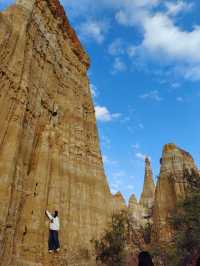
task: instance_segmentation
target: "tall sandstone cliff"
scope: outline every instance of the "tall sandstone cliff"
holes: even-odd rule
[[[63,9],[58,0],[19,0],[0,15],[0,131],[0,265],[6,266],[73,265],[91,265],[82,258],[87,256],[87,250],[90,246],[90,240],[98,235],[105,226],[112,208],[112,198],[104,172],[100,150],[94,110],[87,75],[89,60],[76,35],[70,26]],[[44,214],[46,208],[51,211],[58,209],[61,219],[60,239],[63,251],[57,256],[48,256],[48,221]]]
[[[183,199],[187,192],[187,183],[184,177],[185,170],[189,171],[193,170],[197,173],[199,173],[197,168],[193,159],[189,153],[179,148],[174,144],[168,144],[164,146],[161,162],[161,166],[160,173],[156,187],[154,207],[153,217],[154,239],[157,242],[166,242],[171,240],[172,233],[172,229],[170,228],[169,219],[171,212],[176,209],[176,205],[179,199]]]

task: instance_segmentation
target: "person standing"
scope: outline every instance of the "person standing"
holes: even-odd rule
[[[50,221],[49,228],[49,234],[48,247],[49,253],[53,253],[51,252],[55,251],[59,252],[60,250],[60,246],[58,233],[60,228],[60,223],[58,215],[58,211],[55,211],[53,215],[47,210],[45,212]]]
[[[154,266],[153,261],[152,263],[152,259],[149,253],[144,251],[140,253],[138,259],[139,259],[139,263],[138,266]]]

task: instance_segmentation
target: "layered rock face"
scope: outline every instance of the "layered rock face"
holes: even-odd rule
[[[195,164],[193,159],[189,153],[179,148],[173,144],[169,144],[164,147],[162,156],[161,161],[161,166],[160,175],[157,183],[155,197],[153,223],[154,221],[154,235],[155,241],[165,242],[170,240],[172,235],[172,231],[170,227],[168,218],[169,218],[177,203],[177,200],[183,198],[187,192],[187,183],[184,177],[185,170],[190,171],[192,170],[198,173],[198,170]]]
[[[0,125],[0,210],[0,264],[4,266],[11,265],[27,266],[34,265],[91,265],[84,261],[84,254],[87,258],[87,248],[90,248],[90,240],[98,235],[106,225],[112,206],[113,201],[104,172],[98,139],[94,109],[92,102],[87,75],[89,59],[69,23],[62,8],[57,0],[18,0],[16,4],[0,14],[0,110],[1,114]],[[46,208],[51,211],[58,210],[61,221],[60,239],[62,250],[58,256],[47,256],[48,249],[47,245],[48,237],[48,221],[44,214]]]

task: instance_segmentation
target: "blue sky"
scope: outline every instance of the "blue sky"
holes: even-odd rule
[[[200,112],[200,22],[199,12],[200,8],[200,2],[196,0],[192,1],[130,0],[61,0],[71,23],[76,30],[91,59],[91,67],[88,73],[90,79],[96,111],[102,154],[104,159],[105,169],[112,192],[121,191],[126,199],[134,192],[138,198],[142,190],[144,173],[144,156],[150,156],[155,178],[159,173],[159,162],[164,144],[172,142],[185,149],[191,153],[199,167],[200,159],[200,140],[199,136],[200,128],[199,118]],[[0,10],[10,1],[0,0]]]

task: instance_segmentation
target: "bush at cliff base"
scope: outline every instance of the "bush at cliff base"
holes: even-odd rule
[[[121,212],[113,214],[111,218],[111,221],[108,228],[104,233],[100,239],[91,241],[94,243],[96,259],[97,263],[101,263],[108,266],[122,266],[126,264],[126,261],[134,249],[136,252],[142,250],[145,242],[146,236],[148,231],[144,228],[135,226],[135,222],[132,218],[127,211],[121,211]]]

